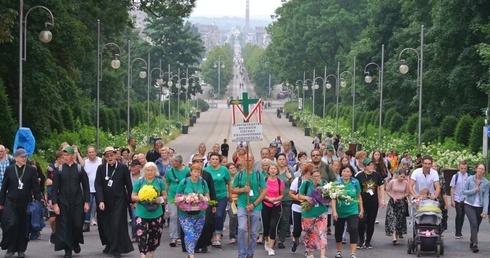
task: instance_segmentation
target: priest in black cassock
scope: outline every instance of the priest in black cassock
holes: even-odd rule
[[[35,199],[41,201],[42,198],[36,169],[32,166],[26,165],[27,157],[27,152],[23,149],[19,149],[14,152],[15,164],[11,165],[6,168],[0,193],[0,210],[4,210],[1,222],[2,234],[2,240],[0,245],[3,250],[7,249],[6,257],[13,257],[15,252],[18,252],[18,257],[25,257],[25,252],[28,242],[28,236],[26,228],[26,213],[28,204],[32,201],[32,194],[34,194]]]
[[[98,205],[97,213],[98,221],[99,236],[103,245],[105,245],[104,253],[109,253],[116,257],[121,257],[121,253],[128,253],[134,250],[133,246],[130,239],[128,231],[127,216],[128,215],[127,208],[130,201],[132,190],[132,183],[128,167],[124,163],[117,162],[116,153],[113,147],[107,147],[104,152],[104,156],[105,162],[98,167],[96,174],[95,184],[96,194],[96,201]]]
[[[65,250],[64,258],[68,258],[72,257],[72,251],[78,254],[81,250],[80,244],[84,243],[82,230],[85,214],[89,209],[90,192],[88,178],[87,174],[81,165],[74,162],[76,157],[73,147],[68,145],[63,150],[63,158],[65,163],[59,166],[54,176],[52,188],[52,202],[54,211],[56,215],[55,251],[61,250]]]

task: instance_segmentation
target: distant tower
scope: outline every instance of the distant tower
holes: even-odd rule
[[[249,30],[249,0],[247,0],[246,3],[246,10],[245,25],[245,33],[248,34]]]

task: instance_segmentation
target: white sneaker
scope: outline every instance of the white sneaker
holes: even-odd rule
[[[274,250],[269,248],[268,253],[269,256],[275,256],[275,251]]]
[[[266,252],[269,252],[270,248],[269,247],[269,243],[268,242],[264,242],[264,248]]]

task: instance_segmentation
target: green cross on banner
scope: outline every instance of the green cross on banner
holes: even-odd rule
[[[243,108],[244,115],[247,116],[249,115],[249,105],[251,104],[255,104],[260,100],[258,99],[250,99],[248,98],[248,94],[247,92],[243,92],[242,95],[242,99],[233,100],[231,103],[232,104],[241,104]]]

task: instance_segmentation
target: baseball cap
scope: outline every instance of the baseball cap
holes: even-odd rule
[[[68,145],[63,149],[63,153],[64,152],[71,154],[74,154],[75,152],[72,146]]]
[[[327,150],[332,151],[334,150],[334,146],[330,145],[329,144],[326,148]]]
[[[14,152],[14,156],[16,157],[20,156],[21,157],[26,157],[27,155],[27,153],[25,149],[18,149]]]
[[[370,164],[371,162],[372,164],[372,160],[368,158],[365,158],[363,162],[363,165],[366,166]]]
[[[140,161],[137,159],[133,160],[132,159],[132,163],[131,161],[130,166],[134,166],[141,165]]]

